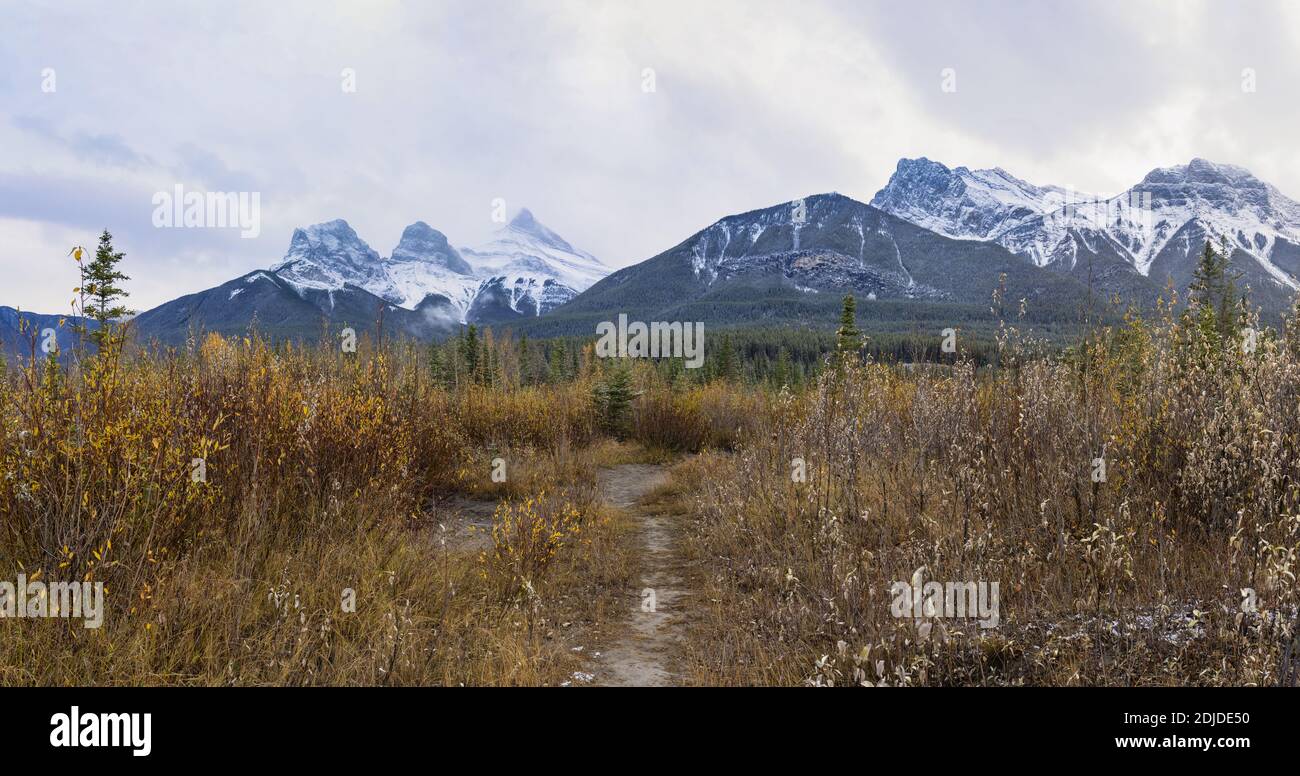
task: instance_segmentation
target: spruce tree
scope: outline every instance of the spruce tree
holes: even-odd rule
[[[631,373],[625,359],[617,359],[617,363],[605,371],[602,379],[596,382],[592,389],[592,398],[603,429],[621,439],[626,433],[631,402],[634,397]]]
[[[773,386],[778,389],[791,384],[791,380],[792,372],[789,353],[785,347],[781,347],[778,354],[773,373]]]
[[[474,324],[470,324],[462,332],[461,351],[462,359],[465,365],[468,381],[473,382],[479,378],[480,350],[477,332],[477,328]]]
[[[527,334],[523,333],[518,343],[519,385],[526,386],[532,383],[533,376],[532,359]]]
[[[1197,265],[1189,289],[1192,315],[1203,334],[1219,345],[1236,340],[1241,326],[1240,311],[1242,296],[1237,292],[1236,277],[1229,270],[1229,247],[1223,243],[1220,252],[1216,252],[1207,240],[1202,256]]]
[[[549,355],[550,365],[549,363],[550,378],[552,382],[557,383],[563,382],[567,374],[566,366],[567,362],[567,356],[565,350],[565,345],[563,340],[556,340],[551,347]]]
[[[502,371],[500,355],[492,340],[488,338],[485,342],[485,347],[486,356],[482,375],[480,381],[482,385],[495,388],[502,382]]]
[[[716,367],[716,377],[727,382],[733,382],[738,378],[739,370],[737,358],[732,342],[730,334],[725,334],[718,355]]]
[[[87,318],[96,322],[97,327],[88,334],[101,351],[116,340],[115,322],[133,313],[121,303],[128,296],[118,283],[130,279],[118,269],[118,265],[125,257],[124,253],[115,251],[112,242],[112,236],[106,228],[101,235],[94,259],[81,269],[81,291],[85,299],[83,313]]]
[[[448,375],[448,366],[445,358],[443,354],[443,348],[435,342],[430,344],[429,349],[429,368],[431,377],[437,386],[447,387],[449,382]]]
[[[839,361],[842,363],[859,352],[863,344],[863,335],[856,325],[856,299],[851,295],[844,295],[842,302],[842,309],[839,328],[837,332],[837,349]]]

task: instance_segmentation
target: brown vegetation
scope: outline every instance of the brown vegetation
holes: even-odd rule
[[[640,560],[627,515],[604,504],[596,485],[599,466],[627,460],[681,460],[659,508],[672,510],[673,545],[689,589],[672,604],[687,621],[687,639],[673,663],[682,682],[705,684],[1272,684],[1291,680],[1300,544],[1300,329],[1260,333],[1169,315],[1097,332],[1064,354],[1046,355],[1005,328],[991,365],[891,366],[840,358],[806,389],[775,391],[728,381],[688,382],[649,363],[609,366],[580,353],[567,379],[520,385],[507,337],[488,345],[490,358],[447,381],[447,367],[416,346],[361,347],[359,355],[211,338],[181,353],[93,357],[7,366],[0,387],[0,576],[104,582],[107,612],[98,631],[64,619],[0,622],[0,684],[561,684],[591,666],[573,646],[609,640],[635,611]],[[893,583],[910,580],[999,583],[999,623],[984,629],[971,617],[898,617],[891,606]],[[502,501],[476,541],[463,542],[456,500]],[[496,458],[509,467],[504,482],[492,478]]]
[[[1167,317],[1153,326],[1137,322],[1099,334],[1062,358],[1029,357],[1013,331],[1005,330],[996,367],[900,370],[879,365],[851,366],[824,375],[815,391],[773,399],[750,438],[735,455],[703,455],[677,471],[678,507],[699,586],[684,671],[689,682],[708,684],[1179,684],[1256,685],[1289,681],[1297,601],[1296,577],[1300,535],[1300,417],[1300,331],[1290,327],[1279,337],[1245,328],[1222,335],[1194,319]],[[982,629],[973,618],[896,617],[891,610],[891,585],[912,580],[1000,583],[1000,624]],[[806,483],[791,475],[795,458],[806,461]]]

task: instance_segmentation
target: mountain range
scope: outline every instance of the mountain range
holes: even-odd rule
[[[0,357],[43,355],[47,331],[54,331],[54,342],[59,353],[70,353],[77,343],[78,336],[76,330],[79,324],[92,331],[97,325],[94,321],[68,316],[35,314],[0,305]]]
[[[1110,198],[1082,195],[1058,186],[1034,186],[999,169],[971,171],[963,167],[952,169],[926,159],[902,160],[888,184],[871,200],[874,206],[948,237],[996,243],[1027,262],[1092,282],[1099,290],[1145,301],[1162,292],[1168,284],[1185,291],[1206,241],[1228,247],[1233,268],[1252,292],[1252,300],[1270,314],[1287,308],[1300,285],[1300,205],[1243,168],[1194,158],[1189,164],[1153,170],[1132,188]]]
[[[527,331],[540,335],[584,333],[616,310],[638,320],[701,321],[712,326],[734,324],[825,325],[835,321],[845,292],[857,296],[859,320],[873,322],[873,328],[907,329],[936,318],[958,322],[988,315],[990,295],[1005,275],[1008,298],[1027,298],[1036,310],[1074,310],[1073,305],[1086,296],[1086,288],[1072,277],[1029,264],[993,242],[947,238],[868,204],[832,192],[724,218],[648,261],[614,272],[553,313],[528,323]]]
[[[900,160],[888,181],[867,204],[836,193],[820,194],[722,218],[654,257],[615,272],[521,210],[483,245],[458,248],[425,221],[408,225],[388,257],[380,256],[342,219],[297,229],[280,261],[211,289],[177,299],[137,316],[134,325],[140,337],[170,343],[181,341],[192,331],[245,332],[251,325],[275,337],[313,338],[345,324],[420,338],[443,337],[466,324],[505,325],[537,335],[592,335],[595,324],[625,313],[638,320],[701,321],[714,325],[833,326],[843,293],[857,295],[859,318],[873,328],[899,330],[991,320],[990,298],[1001,284],[1009,310],[1023,302],[1031,320],[1050,328],[1079,321],[1084,309],[1113,298],[1146,308],[1170,288],[1185,292],[1206,242],[1228,245],[1232,267],[1271,323],[1289,307],[1300,285],[1300,205],[1241,167],[1194,159],[1185,165],[1155,169],[1129,189],[1110,198],[1080,194],[1065,186],[1032,184],[999,168],[971,170],[921,158]]]
[[[989,300],[1003,282],[1008,310],[1024,301],[1030,320],[1049,325],[1081,320],[1086,307],[1106,315],[1109,299],[1148,308],[1171,287],[1184,295],[1206,243],[1227,246],[1232,269],[1271,324],[1290,306],[1300,285],[1300,205],[1240,167],[1194,159],[1187,165],[1156,169],[1129,190],[1106,198],[1077,193],[1064,186],[1031,184],[999,168],[974,170],[922,159],[901,159],[887,184],[867,204],[836,194],[820,195],[722,219],[660,255],[614,273],[548,316],[528,323],[528,330],[543,334],[583,332],[613,309],[648,319],[795,324],[833,321],[842,292],[858,294],[858,315],[877,329],[904,331],[934,322],[991,321]]]
[[[499,324],[545,314],[576,296],[610,271],[592,255],[571,245],[523,209],[480,247],[456,249],[442,233],[422,221],[407,226],[388,258],[382,257],[341,218],[294,230],[286,255],[265,270],[254,271],[216,287],[176,299],[139,315],[132,324],[141,338],[173,344],[200,330],[239,335],[253,326],[276,337],[309,338],[319,337],[324,327],[352,326],[368,330],[382,322],[384,331],[418,338],[441,337],[468,323]]]

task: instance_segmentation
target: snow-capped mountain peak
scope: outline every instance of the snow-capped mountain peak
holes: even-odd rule
[[[1059,187],[1031,185],[999,168],[972,171],[960,166],[952,169],[924,158],[901,160],[887,186],[871,202],[898,217],[945,236],[997,243],[1036,266],[1089,274],[1099,272],[1118,287],[1151,281],[1150,287],[1162,287],[1171,278],[1180,289],[1186,286],[1205,243],[1228,242],[1243,281],[1277,304],[1300,288],[1300,205],[1242,167],[1196,158],[1185,164],[1151,170],[1137,185],[1118,195],[1101,199]],[[1121,280],[1126,272],[1139,280]]]
[[[1197,157],[1187,164],[1153,170],[1132,190],[1150,197],[1154,209],[1185,208],[1197,214],[1215,211],[1233,215],[1248,215],[1261,221],[1293,226],[1300,224],[1300,205],[1279,192],[1275,187],[1260,180],[1249,171],[1238,166],[1214,163]]]
[[[461,249],[465,254],[472,257],[472,262],[478,271],[486,273],[507,269],[514,265],[540,270],[543,264],[551,264],[552,277],[563,280],[571,272],[608,274],[609,270],[592,255],[573,246],[569,242],[537,220],[530,210],[524,208],[485,243],[476,247]]]
[[[345,220],[335,219],[294,230],[288,250],[283,258],[270,269],[279,276],[297,287],[323,290],[338,289],[348,284],[363,288],[391,301],[395,298],[395,291],[381,262],[379,254],[366,243]]]
[[[508,224],[498,232],[516,234],[521,238],[521,242],[535,242],[562,251],[570,253],[581,253],[559,235],[538,221],[529,209],[523,207]]]
[[[1158,266],[1161,274],[1182,274],[1207,239],[1217,244],[1224,240],[1234,249],[1251,255],[1265,276],[1281,288],[1300,289],[1294,256],[1300,243],[1300,205],[1243,168],[1196,158],[1185,164],[1151,170],[1136,186],[1112,198],[1075,198],[1060,207],[993,234],[991,239],[1040,266],[1058,265],[1070,270],[1081,263],[1081,256],[1104,254],[1117,256],[1143,276],[1151,276]]]
[[[422,220],[407,226],[389,258],[383,259],[341,218],[295,230],[286,254],[271,270],[302,293],[308,290],[336,291],[354,285],[394,305],[411,310],[432,305],[462,322],[499,321],[522,315],[538,315],[566,302],[611,271],[590,254],[575,248],[524,208],[481,247],[457,251],[445,235]]]
[[[584,291],[611,271],[592,255],[575,247],[536,219],[532,212],[525,207],[485,243],[475,247],[461,249],[461,253],[484,282],[479,295],[490,294],[494,304],[518,314],[540,315]]]
[[[450,244],[446,236],[423,221],[418,221],[406,227],[397,246],[393,250],[390,261],[395,263],[408,262],[416,262],[433,264],[452,272],[467,275],[473,274],[473,269]]]
[[[461,319],[472,303],[480,282],[472,267],[449,242],[445,235],[421,220],[406,227],[398,244],[384,265],[389,282],[396,292],[395,303],[407,309],[414,309],[431,296],[444,297]]]
[[[1001,168],[972,170],[963,166],[950,169],[941,163],[923,157],[916,159],[901,159],[889,181],[872,199],[871,205],[942,235],[959,239],[990,239],[1024,221],[1046,212],[1062,202],[1068,192],[1059,186],[1037,186],[1011,175]]]
[[[288,251],[282,261],[272,269],[278,272],[291,264],[324,260],[327,264],[345,261],[362,264],[378,259],[378,255],[363,241],[343,218],[329,221],[295,229]]]

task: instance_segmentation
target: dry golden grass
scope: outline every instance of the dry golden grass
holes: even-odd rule
[[[1284,681],[1297,610],[1296,572],[1300,549],[1300,336],[1261,337],[1256,351],[1211,341],[1194,326],[1167,320],[1104,333],[1067,358],[1025,358],[1013,335],[1004,339],[1000,367],[978,372],[968,363],[942,369],[899,369],[871,364],[825,375],[813,392],[774,398],[736,453],[706,455],[677,467],[674,476],[685,549],[696,571],[690,633],[684,656],[685,681],[702,684],[1035,684],[1068,685],[1190,684],[1257,685]],[[969,619],[921,620],[892,616],[890,586],[920,571],[926,581],[999,582],[1001,624],[984,630]],[[793,481],[793,459],[807,462],[806,482]],[[1242,611],[1245,588],[1253,589],[1258,611]],[[1093,481],[1096,458],[1105,458],[1105,481]]]
[[[595,471],[602,458],[626,454],[593,442],[584,385],[506,391],[469,387],[452,393],[436,387],[424,372],[418,351],[393,348],[363,358],[320,350],[272,350],[259,341],[231,342],[212,337],[190,354],[85,360],[74,369],[10,368],[0,386],[0,569],[46,579],[104,582],[105,624],[97,630],[68,619],[0,621],[0,684],[559,684],[583,664],[568,645],[584,628],[615,624],[636,563],[622,540],[628,526],[609,516],[594,494]],[[564,506],[565,537],[542,547],[549,555],[537,566],[536,547],[523,547],[516,563],[496,564],[475,550],[445,540],[457,516],[434,511],[435,497],[458,493],[514,499],[538,495],[544,486]],[[555,528],[550,516],[528,506],[508,508],[522,534]],[[490,479],[495,456],[511,464],[505,484]],[[192,477],[194,458],[204,459],[205,482]],[[500,547],[520,549],[503,534]]]
[[[1300,329],[1262,336],[1249,352],[1192,324],[1168,319],[1104,331],[1064,356],[1045,356],[1006,329],[994,368],[849,366],[829,371],[805,392],[775,394],[728,384],[670,384],[648,364],[634,365],[634,398],[618,444],[603,435],[587,366],[570,382],[539,387],[436,384],[419,348],[392,346],[351,355],[210,338],[188,353],[87,359],[71,368],[9,366],[0,382],[0,574],[104,582],[107,595],[103,629],[89,631],[71,619],[0,622],[0,684],[561,684],[588,665],[573,647],[615,640],[640,580],[636,525],[601,502],[596,473],[603,464],[680,461],[652,509],[673,515],[688,639],[671,662],[684,682],[698,684],[1272,684],[1291,679],[1300,531]],[[920,575],[927,581],[998,582],[1001,623],[985,630],[969,620],[926,622],[891,615],[891,584]],[[468,501],[496,514],[470,542],[457,503]],[[1257,610],[1243,612],[1241,589],[1253,589]],[[497,458],[508,466],[504,482],[491,477]],[[206,465],[205,482],[192,478],[194,458]]]

